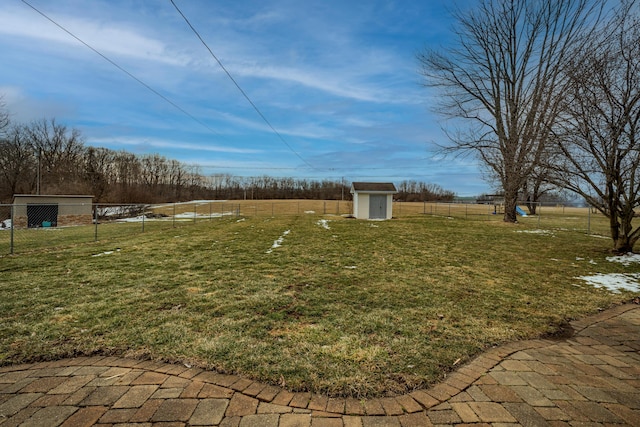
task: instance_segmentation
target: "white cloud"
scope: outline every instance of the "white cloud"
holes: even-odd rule
[[[124,24],[100,22],[89,18],[82,18],[64,14],[52,13],[42,10],[51,19],[95,49],[106,55],[116,55],[176,65],[184,65],[188,62],[188,58],[175,52],[171,52],[163,42],[144,35],[131,28],[127,28]],[[9,8],[0,10],[0,33],[9,36],[27,38],[40,41],[48,44],[52,43],[64,45],[81,46],[79,41],[31,8],[26,7],[21,9]]]

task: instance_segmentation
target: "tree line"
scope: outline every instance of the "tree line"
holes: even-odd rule
[[[43,119],[26,124],[10,124],[8,112],[0,105],[0,203],[10,203],[14,194],[93,194],[95,203],[154,203],[175,202],[199,199],[302,199],[351,200],[350,183],[345,181],[297,179],[288,177],[281,178],[268,176],[252,177],[242,177],[229,174],[217,174],[205,176],[198,167],[189,165],[155,154],[140,155],[85,145],[81,133],[76,129],[70,129],[54,120]],[[396,199],[404,201],[452,201],[455,194],[436,185],[413,181],[404,181],[398,185],[399,191]]]
[[[506,222],[517,222],[516,205],[519,200],[530,200],[533,207],[544,193],[554,189],[567,190],[580,196],[609,219],[613,247],[616,252],[632,251],[640,236],[640,227],[631,225],[640,201],[640,0],[479,0],[471,9],[455,11],[455,42],[441,49],[427,47],[417,55],[425,87],[439,90],[441,97],[436,109],[447,118],[449,142],[442,145],[445,152],[474,154],[486,168],[487,174],[496,184],[496,191],[504,194]]]

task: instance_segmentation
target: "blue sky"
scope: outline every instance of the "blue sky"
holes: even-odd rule
[[[20,0],[4,0],[0,9],[0,91],[15,122],[49,118],[82,131],[86,144],[141,154],[156,153],[199,167],[203,174],[223,173],[241,176],[270,176],[357,181],[389,181],[416,180],[439,185],[464,197],[491,191],[473,158],[441,158],[436,155],[436,143],[446,143],[440,117],[432,111],[437,95],[422,87],[415,54],[425,46],[437,47],[451,40],[450,1],[316,0],[174,0],[217,57],[272,126],[274,132],[239,91],[168,0],[26,0],[36,8],[165,97],[169,103],[70,36]]]

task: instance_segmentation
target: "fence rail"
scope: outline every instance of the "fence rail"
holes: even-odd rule
[[[352,201],[296,200],[276,200],[209,201],[204,200],[181,203],[153,204],[54,204],[0,205],[0,255],[85,243],[136,233],[146,232],[225,218],[248,217],[267,217],[310,214],[327,215],[348,215],[352,213]],[[557,205],[553,206],[538,206],[535,216],[522,217],[520,221],[536,228],[563,228],[591,234],[608,235],[608,224],[603,215],[593,213],[589,208],[576,208]],[[502,213],[499,206],[478,204],[419,202],[393,202],[393,216],[397,218],[421,215],[435,216],[476,221],[502,221]]]

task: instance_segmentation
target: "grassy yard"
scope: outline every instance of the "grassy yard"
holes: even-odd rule
[[[229,218],[80,244],[63,250],[29,253],[0,257],[0,364],[65,357],[80,354],[113,354],[183,362],[287,386],[291,390],[304,390],[360,397],[399,393],[434,382],[487,347],[509,341],[555,333],[566,322],[636,296],[630,292],[615,294],[587,285],[574,277],[591,273],[638,272],[640,267],[608,262],[610,241],[565,229],[532,234],[537,224],[524,222],[518,225],[419,215],[382,222],[357,221],[336,216],[303,213],[293,216]]]

